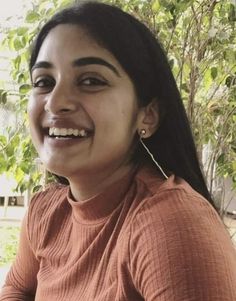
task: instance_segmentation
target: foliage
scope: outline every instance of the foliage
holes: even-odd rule
[[[4,34],[5,38],[3,42],[6,48],[10,49],[15,54],[11,60],[11,76],[14,84],[7,89],[0,88],[0,105],[14,107],[13,111],[21,117],[20,122],[14,127],[8,127],[5,134],[0,136],[0,173],[7,172],[14,175],[18,183],[17,190],[24,191],[27,189],[34,190],[35,187],[39,187],[42,181],[42,175],[35,161],[37,154],[30,140],[28,132],[28,124],[26,110],[30,90],[31,86],[28,69],[29,51],[34,38],[40,28],[47,18],[53,14],[59,7],[63,7],[71,1],[60,0],[52,1],[43,0],[36,4],[32,4],[32,8],[25,14],[23,25],[16,28],[0,28]]]
[[[217,176],[226,177],[231,177],[236,188],[236,112],[236,36],[235,32],[236,12],[235,1],[215,1],[211,0],[199,1],[188,0],[184,1],[176,1],[156,0],[152,1],[126,1],[126,9],[132,12],[149,26],[162,43],[166,51],[186,108],[195,138],[199,156],[206,174],[211,192],[217,189]],[[121,6],[124,1],[110,1]],[[204,145],[208,145],[208,153],[204,152]]]
[[[14,259],[16,255],[17,248],[19,239],[19,234],[20,228],[18,227],[3,226],[1,227],[0,228],[0,242],[1,240],[0,249],[0,266],[2,266],[12,262]]]
[[[154,34],[158,36],[168,55],[169,61],[182,95],[195,137],[200,159],[204,167],[209,183],[210,189],[213,190],[216,176],[231,177],[236,187],[236,89],[236,36],[235,32],[236,12],[235,1],[197,0],[152,0],[148,1],[140,0],[108,0],[105,1],[116,5],[131,13],[148,25]],[[32,5],[32,9],[27,12],[22,26],[14,29],[5,28],[5,45],[17,53],[12,60],[12,77],[18,88],[17,93],[16,110],[24,115],[22,126],[14,131],[10,128],[7,134],[0,137],[0,146],[3,150],[0,154],[0,163],[4,162],[0,171],[8,170],[15,173],[21,190],[32,185],[40,179],[32,163],[36,155],[29,142],[28,134],[26,134],[27,121],[25,115],[25,109],[30,88],[29,76],[27,71],[28,53],[28,48],[41,25],[59,8],[71,2],[70,1],[56,0],[52,1],[44,0]],[[16,91],[0,89],[0,101],[4,106],[10,101],[11,95],[15,95]],[[203,147],[208,144],[209,152],[205,161]],[[31,174],[27,179],[24,174]],[[9,158],[7,163],[5,158]]]

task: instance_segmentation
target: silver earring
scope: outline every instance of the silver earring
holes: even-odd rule
[[[165,172],[164,172],[162,168],[159,164],[155,159],[153,155],[148,148],[144,143],[142,139],[144,136],[145,138],[146,132],[146,130],[145,129],[141,129],[139,134],[140,138],[140,141],[143,146],[147,152],[150,156],[152,160],[158,168],[162,174],[165,178],[166,179],[168,179],[168,177]]]

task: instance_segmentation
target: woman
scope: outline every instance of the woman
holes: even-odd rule
[[[48,170],[57,175],[61,184],[56,184],[34,196],[23,224],[18,255],[8,275],[0,300],[71,300],[88,300],[202,301],[236,301],[236,260],[235,251],[229,236],[215,210],[200,170],[190,129],[183,106],[166,58],[158,42],[144,25],[118,8],[100,3],[86,2],[84,4],[65,9],[54,16],[41,30],[32,49],[30,68],[33,87],[28,109],[32,139],[41,159]]]

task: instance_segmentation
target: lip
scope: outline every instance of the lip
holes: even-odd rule
[[[90,133],[94,131],[94,129],[89,127],[82,123],[76,123],[71,120],[67,119],[52,119],[47,121],[46,121],[42,123],[42,128],[45,132],[45,129],[52,128],[52,127],[59,128],[68,128],[81,130],[83,129],[89,132]]]
[[[58,139],[57,138],[53,138],[47,135],[44,136],[44,141],[52,147],[60,148],[63,147],[69,147],[71,146],[80,144],[91,138],[91,135],[87,137],[74,138],[62,137]]]
[[[83,138],[90,138],[94,133],[94,129],[92,129],[81,123],[76,123],[71,120],[67,119],[52,119],[42,123],[41,132],[42,130],[42,135],[44,139],[47,139],[47,142],[54,146],[67,146],[79,143],[80,141],[78,140],[86,140]],[[69,128],[73,129],[84,130],[89,133],[88,137],[73,138],[65,137],[60,137],[59,139],[53,138],[49,136],[49,128],[65,128],[69,129]]]

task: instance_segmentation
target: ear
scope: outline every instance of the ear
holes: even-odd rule
[[[139,114],[138,117],[138,132],[139,132],[143,129],[147,130],[146,131],[145,138],[152,136],[157,129],[159,124],[159,111],[158,104],[156,99],[153,99],[147,106],[140,108]]]

